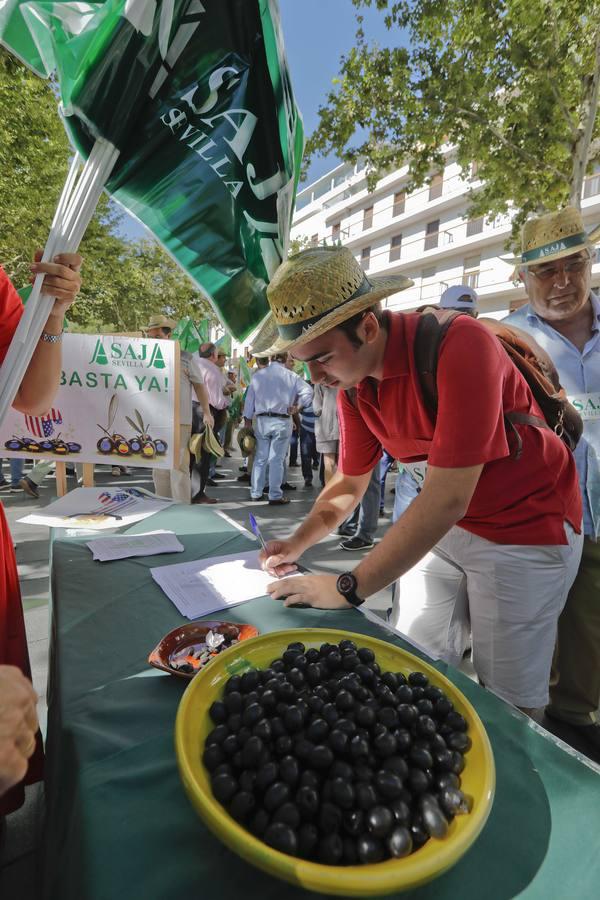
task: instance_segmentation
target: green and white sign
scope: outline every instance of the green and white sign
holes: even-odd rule
[[[0,448],[4,457],[13,456],[70,460],[80,462],[136,465],[155,468],[173,469],[176,421],[175,411],[176,345],[171,341],[96,335],[65,334],[61,381],[53,406],[44,416],[28,416],[11,409],[0,428]]]
[[[303,147],[302,123],[291,88],[276,0],[109,0],[85,3],[0,0],[0,41],[38,73],[57,75],[67,132],[85,158],[100,137],[109,142],[120,152],[106,188],[129,212],[147,226],[208,297],[227,331],[241,341],[259,325],[269,311],[264,290],[278,265],[285,258]]]

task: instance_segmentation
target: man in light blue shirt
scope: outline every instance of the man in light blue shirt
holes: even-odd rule
[[[295,373],[284,366],[288,353],[273,356],[270,366],[259,369],[253,376],[245,397],[244,414],[246,427],[252,427],[252,419],[255,418],[256,451],[251,476],[251,501],[261,501],[265,480],[267,464],[269,468],[269,503],[274,506],[289,503],[289,499],[283,496],[284,467],[292,432],[292,411],[294,407],[304,408],[312,402],[312,388]]]
[[[550,688],[550,704],[546,711],[550,717],[569,723],[594,751],[600,751],[600,728],[596,714],[600,700],[600,515],[600,300],[591,290],[592,243],[585,233],[580,213],[571,207],[526,223],[523,230],[523,254],[517,264],[530,301],[503,321],[528,332],[552,359],[569,398],[583,418],[584,433],[574,453],[583,499],[584,548],[578,575],[570,591],[558,624],[558,637]]]

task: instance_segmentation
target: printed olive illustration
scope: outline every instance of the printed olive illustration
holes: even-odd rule
[[[20,450],[25,449],[26,440],[25,438],[19,439],[14,437],[5,442],[5,448],[9,450],[16,451]]]
[[[67,445],[70,453],[77,453],[81,451],[82,447],[82,445],[76,442],[67,442]]]
[[[155,439],[154,443],[157,455],[165,455],[168,448],[168,444],[164,440],[160,439]]]
[[[131,453],[140,453],[142,449],[142,444],[141,440],[137,437],[136,437],[129,440],[129,446]]]
[[[148,439],[143,442],[142,447],[142,455],[147,458],[153,458],[156,454],[156,449],[154,441]]]
[[[111,438],[107,436],[99,439],[97,443],[97,448],[100,453],[107,455],[113,452],[114,447],[113,442]]]
[[[129,444],[126,438],[122,435],[118,433],[114,433],[112,437],[114,448],[118,454],[122,456],[126,456],[130,455],[131,451]]]

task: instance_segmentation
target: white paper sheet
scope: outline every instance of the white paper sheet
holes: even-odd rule
[[[161,498],[141,488],[98,488],[77,488],[44,508],[19,520],[22,523],[74,529],[80,528],[94,530],[112,529],[122,527],[144,519],[164,509],[174,501]]]
[[[94,560],[103,562],[128,558],[182,552],[184,547],[172,531],[160,530],[136,535],[122,534],[90,541],[86,544],[92,552]]]
[[[275,578],[260,568],[257,549],[241,554],[233,554],[167,566],[157,567],[150,570],[153,578],[181,613],[190,620],[238,605],[246,601],[265,595],[267,586]]]

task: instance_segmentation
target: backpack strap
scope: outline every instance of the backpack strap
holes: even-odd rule
[[[420,310],[420,315],[416,330],[413,350],[416,368],[422,395],[426,407],[434,419],[437,413],[438,404],[437,373],[439,355],[441,344],[453,321],[460,315],[466,315],[458,310],[444,310],[433,307],[425,307]]]

